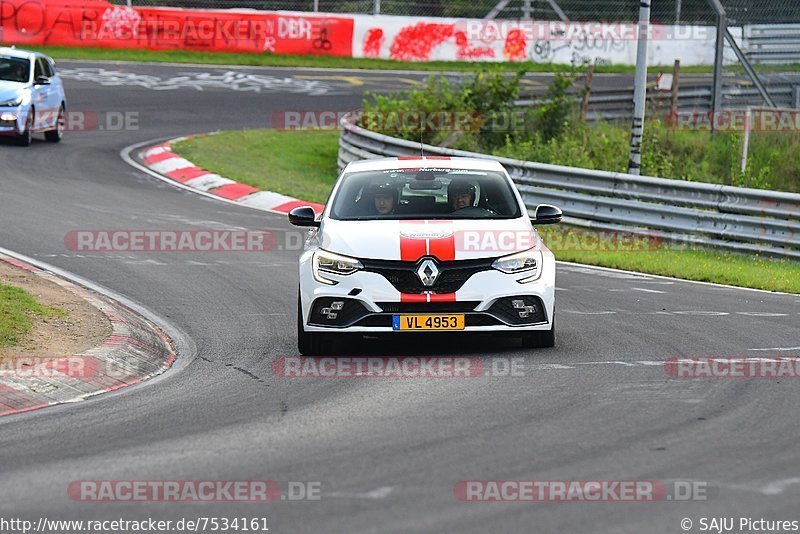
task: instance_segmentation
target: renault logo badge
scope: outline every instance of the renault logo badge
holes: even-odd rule
[[[416,271],[418,277],[424,286],[429,287],[435,284],[440,272],[434,261],[427,259],[421,263]]]

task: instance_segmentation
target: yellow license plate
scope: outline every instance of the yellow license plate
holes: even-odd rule
[[[465,316],[462,314],[455,314],[451,315],[393,315],[393,330],[463,330],[465,326]]]

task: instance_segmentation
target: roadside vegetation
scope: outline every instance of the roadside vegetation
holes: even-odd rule
[[[206,169],[247,184],[315,202],[325,202],[337,175],[336,162],[338,147],[338,132],[303,130],[293,131],[247,130],[222,132],[214,135],[198,136],[174,145],[174,150]],[[540,229],[543,238],[559,260],[631,270],[680,278],[800,294],[800,262],[723,253],[711,250],[672,248],[667,244],[646,243],[642,246],[615,247],[598,245],[596,239],[586,239],[587,230],[559,225]]]
[[[11,285],[0,284],[0,348],[14,346],[20,342],[20,338],[31,330],[34,320],[41,317],[63,317],[67,313],[58,308],[46,306],[39,303],[36,298],[22,289]]]
[[[616,124],[607,122],[587,123],[579,119],[579,105],[574,93],[569,93],[578,74],[576,70],[555,75],[541,103],[524,108],[515,108],[511,103],[519,97],[522,72],[513,75],[495,70],[484,70],[458,83],[443,77],[432,77],[424,85],[390,95],[370,94],[364,101],[365,127],[389,135],[415,141],[530,161],[620,172],[627,170],[630,131],[628,123]],[[713,135],[708,130],[692,130],[668,127],[668,110],[649,109],[642,155],[642,175],[800,193],[800,132],[753,132],[750,141],[748,164],[744,172],[740,170],[743,136],[739,133],[719,132]],[[474,112],[472,119],[463,127],[431,127],[426,124],[387,122],[387,114],[413,111],[440,112]]]

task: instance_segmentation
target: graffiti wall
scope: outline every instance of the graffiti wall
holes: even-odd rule
[[[53,45],[164,49],[176,49],[285,54],[313,54],[418,61],[448,60],[491,61],[531,61],[547,63],[635,64],[638,28],[631,24],[587,22],[529,21],[509,21],[357,15],[350,16],[246,10],[211,10],[164,8],[130,8],[112,5],[107,0],[0,0],[0,42],[24,46]],[[707,65],[713,62],[715,31],[714,27],[653,25],[650,32],[649,61],[651,65],[670,65],[677,58],[685,65]]]
[[[513,61],[551,62],[564,64],[590,62],[601,64],[635,64],[638,30],[635,24],[584,22],[563,23],[556,21],[511,21],[448,19],[423,19],[412,17],[373,16],[357,16],[354,23],[353,56],[416,61],[447,60]],[[671,65],[679,57],[684,65],[713,64],[715,28],[700,26],[675,26],[653,25],[650,30],[649,64]]]
[[[280,54],[322,54],[348,57],[352,55],[353,19],[349,17],[285,13],[262,12],[251,10],[199,10],[164,8],[129,8],[113,5],[103,0],[88,0],[77,2],[66,0],[0,0],[0,41],[6,44],[88,46],[125,48],[182,49],[236,52],[272,52]]]

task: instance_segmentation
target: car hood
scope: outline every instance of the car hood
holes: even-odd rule
[[[4,102],[13,99],[18,96],[19,92],[24,88],[25,88],[26,84],[18,82],[6,81],[0,80],[0,102]]]
[[[538,236],[527,217],[509,220],[430,220],[426,221],[410,220],[342,221],[325,218],[319,235],[320,245],[325,250],[361,259],[373,259],[415,261],[425,256],[432,256],[444,261],[498,257],[531,248],[539,243]]]

